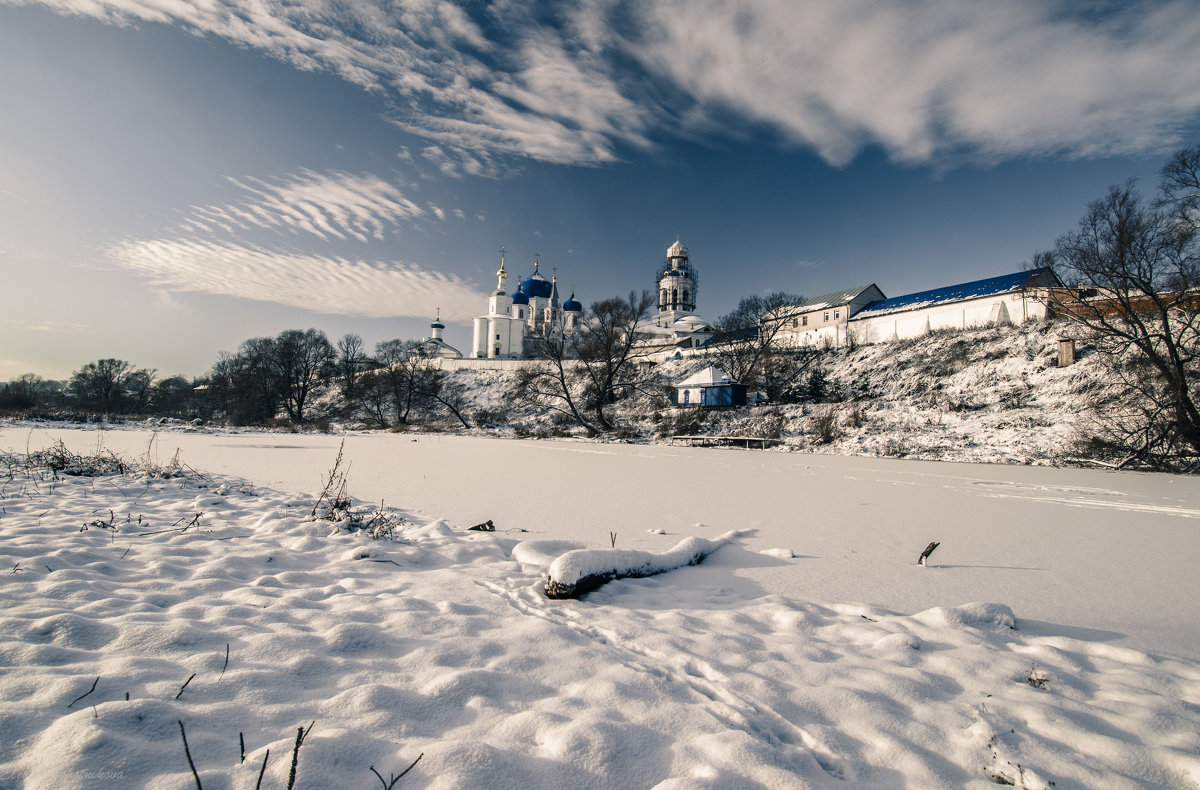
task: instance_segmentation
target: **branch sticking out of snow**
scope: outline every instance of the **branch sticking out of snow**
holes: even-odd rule
[[[659,554],[637,550],[597,549],[582,549],[570,551],[557,557],[550,566],[545,588],[547,596],[553,599],[577,598],[613,580],[621,578],[640,578],[655,575],[681,567],[695,565],[724,545],[744,533],[735,530],[726,533],[713,540],[689,536],[669,550]]]
[[[928,558],[940,545],[940,542],[934,542],[930,543],[921,554],[917,562],[917,565],[926,566]]]

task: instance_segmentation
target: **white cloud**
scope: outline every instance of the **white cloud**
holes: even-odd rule
[[[326,70],[382,96],[396,107],[392,122],[431,141],[421,154],[448,176],[496,174],[498,158],[513,155],[557,163],[594,164],[615,161],[622,146],[648,148],[667,135],[714,139],[768,128],[790,144],[809,146],[830,162],[845,163],[866,145],[879,145],[898,161],[927,162],[950,153],[992,158],[1052,155],[1089,156],[1157,151],[1178,143],[1178,131],[1200,113],[1200,10],[1194,0],[1078,8],[1064,0],[1010,0],[990,3],[952,0],[801,2],[787,0],[591,0],[558,8],[517,0],[462,8],[446,0],[408,0],[327,4],[319,0],[213,0],[194,4],[173,0],[43,0],[61,12],[115,21],[151,21],[175,24],[197,35],[215,35],[308,69]],[[357,238],[378,232],[376,223],[301,209],[280,220],[298,232]],[[261,213],[229,211],[203,215],[217,227],[238,227],[266,221]]]
[[[45,333],[60,334],[81,334],[90,330],[90,326],[82,323],[44,320],[31,324],[18,326],[18,328],[28,331]]]
[[[876,143],[900,161],[923,162],[951,149],[998,157],[1054,153],[1087,156],[1155,150],[1176,142],[1177,128],[1200,112],[1200,11],[1193,2],[1139,4],[1110,18],[1082,18],[1060,13],[1065,7],[1039,1],[984,3],[925,0],[900,5],[863,0],[828,3],[761,2],[751,5],[713,0],[650,3],[644,7],[642,28],[651,32],[649,46],[628,49],[652,70],[681,88],[701,106],[718,106],[771,125],[794,142],[812,146],[830,162],[845,163],[865,145]]]
[[[275,180],[229,179],[245,193],[244,198],[228,205],[192,207],[184,216],[183,227],[190,232],[210,232],[217,230],[230,234],[254,228],[314,235],[325,240],[342,240],[353,239],[366,243],[373,239],[382,241],[387,233],[397,231],[402,223],[424,216],[425,212],[392,185],[377,176],[366,174],[357,175],[336,171],[325,173],[302,170],[290,177]]]
[[[168,289],[229,296],[297,307],[324,314],[364,317],[426,317],[436,305],[459,305],[442,311],[443,318],[453,321],[468,320],[472,315],[470,306],[481,303],[481,293],[460,277],[434,272],[411,263],[392,263],[280,252],[236,244],[182,240],[128,240],[109,247],[108,256],[118,266],[146,277],[154,285]]]
[[[12,328],[27,331],[35,331],[55,335],[81,335],[92,329],[89,325],[70,321],[39,321],[31,324],[10,324]]]

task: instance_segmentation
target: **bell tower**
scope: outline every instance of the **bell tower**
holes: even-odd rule
[[[676,241],[667,250],[665,259],[658,269],[657,285],[658,299],[658,313],[655,318],[655,324],[661,327],[668,327],[682,316],[695,313],[698,285],[697,273],[690,262],[688,249],[681,244],[677,235]]]

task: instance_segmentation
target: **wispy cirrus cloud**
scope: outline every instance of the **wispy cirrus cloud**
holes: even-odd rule
[[[282,304],[325,314],[372,318],[387,317],[423,317],[429,315],[434,306],[442,305],[442,318],[453,321],[470,319],[470,307],[479,303],[480,292],[468,282],[456,276],[434,272],[414,264],[350,259],[342,257],[286,253],[241,244],[179,239],[149,240],[129,239],[110,246],[109,259],[122,268],[144,276],[151,284],[173,291],[197,292]]]
[[[87,331],[91,328],[86,324],[75,322],[70,322],[43,320],[31,324],[21,325],[16,328],[27,331],[57,334],[81,334]]]
[[[431,203],[426,210],[407,198],[396,186],[376,176],[304,170],[282,177],[229,179],[237,194],[227,203],[195,206],[185,211],[176,231],[162,238],[129,238],[107,247],[107,258],[119,267],[145,277],[169,301],[171,293],[196,292],[281,304],[321,313],[361,317],[424,317],[441,304],[446,320],[468,319],[469,305],[477,304],[481,294],[470,282],[411,263],[379,260],[380,243],[401,232],[405,224],[422,219],[444,220],[447,212]],[[326,242],[348,242],[355,255],[349,257],[281,249],[295,236],[314,237]]]
[[[950,153],[990,159],[1048,155],[1091,156],[1156,151],[1178,143],[1180,130],[1200,114],[1200,10],[1194,0],[1091,6],[1035,0],[983,3],[964,0],[845,0],[835,3],[799,3],[792,0],[596,0],[557,7],[517,0],[461,7],[446,0],[408,0],[330,4],[316,0],[214,0],[201,4],[168,0],[42,0],[60,12],[116,21],[155,21],[252,47],[305,69],[327,71],[386,98],[395,124],[430,141],[421,154],[448,176],[496,173],[499,157],[518,156],[558,163],[595,164],[618,160],[624,147],[653,148],[655,141],[677,135],[709,140],[770,131],[786,144],[810,147],[832,164],[846,163],[866,146],[879,145],[894,159],[920,164]]]
[[[327,241],[352,239],[365,243],[372,240],[383,241],[386,233],[399,231],[403,223],[426,216],[426,212],[384,179],[371,174],[351,174],[338,171],[322,173],[302,170],[285,178],[271,180],[255,179],[228,179],[239,189],[240,197],[224,205],[193,206],[184,213],[183,228],[190,232],[208,232],[221,231],[228,234],[257,229],[313,235]]]

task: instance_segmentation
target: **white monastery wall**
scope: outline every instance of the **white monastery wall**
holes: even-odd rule
[[[873,316],[859,316],[849,320],[848,331],[856,343],[872,343],[915,338],[934,330],[945,329],[962,329],[993,324],[1017,324],[1036,318],[1046,318],[1046,304],[1028,293],[1007,293]]]

